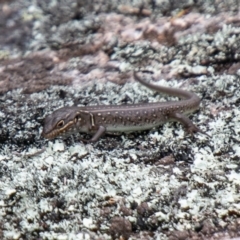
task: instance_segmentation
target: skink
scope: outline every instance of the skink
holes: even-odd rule
[[[205,133],[194,125],[186,115],[194,111],[199,108],[200,98],[194,93],[184,90],[160,86],[149,82],[146,82],[135,73],[134,74],[134,78],[143,85],[153,90],[181,98],[183,100],[177,101],[148,103],[125,105],[103,105],[79,107],[75,106],[61,108],[48,115],[45,119],[42,136],[48,139],[52,139],[59,136],[67,135],[78,132],[88,133],[94,136],[89,140],[92,142],[98,141],[101,136],[105,133],[118,132],[128,132],[151,129],[151,128],[156,127],[167,121],[180,121],[190,134],[197,132]]]

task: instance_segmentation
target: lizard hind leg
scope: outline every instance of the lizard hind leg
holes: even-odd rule
[[[195,133],[199,132],[208,136],[209,137],[210,137],[207,133],[203,131],[195,125],[192,122],[188,117],[180,113],[172,113],[171,115],[170,113],[170,118],[179,122],[184,126],[188,134],[191,134],[193,137],[194,133]]]

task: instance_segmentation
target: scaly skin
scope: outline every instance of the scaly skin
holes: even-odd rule
[[[146,82],[139,77],[135,72],[134,74],[134,78],[143,85],[153,90],[183,99],[179,101],[162,102],[126,105],[104,105],[80,107],[62,107],[46,117],[42,134],[43,137],[50,139],[60,136],[77,132],[83,132],[92,134],[93,136],[90,141],[94,142],[98,140],[105,132],[109,133],[114,132],[129,132],[150,129],[158,126],[168,121],[179,121],[185,126],[188,132],[192,134],[196,132],[204,133],[197,126],[196,127],[186,115],[194,111],[199,108],[200,98],[194,93],[185,90],[160,86],[152,83]]]

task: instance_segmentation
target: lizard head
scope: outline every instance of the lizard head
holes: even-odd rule
[[[43,130],[41,135],[45,138],[50,139],[52,139],[61,135],[65,135],[66,132],[70,132],[76,125],[80,120],[81,122],[80,112],[78,112],[79,107],[64,107],[55,111],[51,114],[49,115],[45,118]]]

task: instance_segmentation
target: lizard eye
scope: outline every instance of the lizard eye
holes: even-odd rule
[[[58,127],[60,128],[64,126],[64,120],[60,120],[57,124],[57,128]]]

